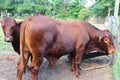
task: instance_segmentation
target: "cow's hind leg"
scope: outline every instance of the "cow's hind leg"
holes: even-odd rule
[[[36,48],[33,47],[31,50],[32,56],[32,64],[31,62],[30,67],[32,78],[32,80],[38,80],[38,76],[39,68],[43,61],[46,51],[46,47],[43,46],[38,48],[34,47]]]
[[[37,58],[33,57],[32,62],[30,66],[32,76],[32,80],[38,80],[38,76],[39,68],[43,60],[43,58]]]
[[[25,51],[24,54],[20,54],[20,57],[17,64],[17,79],[15,80],[21,80],[22,79],[22,75],[25,70],[27,66],[27,64],[29,57],[29,52],[27,51]]]

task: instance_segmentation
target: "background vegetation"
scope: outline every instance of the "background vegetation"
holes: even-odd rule
[[[12,52],[13,50],[11,43],[8,43],[4,41],[4,37],[3,32],[1,26],[0,27],[0,53],[3,52],[3,53],[6,52]]]
[[[115,80],[119,80],[120,78],[120,49],[119,49],[117,57],[117,61],[116,59],[117,63],[116,70],[117,75],[117,79]],[[115,68],[114,67],[114,69],[115,69]]]
[[[3,13],[7,12],[11,14],[12,16],[17,17],[27,17],[29,16],[38,14],[47,15],[57,18],[66,19],[70,18],[75,19],[81,19],[83,20],[91,16],[98,17],[106,17],[108,15],[113,15],[115,0],[91,0],[94,4],[90,7],[86,7],[88,3],[86,3],[90,0],[0,0],[0,12]],[[119,13],[120,15],[120,12]]]

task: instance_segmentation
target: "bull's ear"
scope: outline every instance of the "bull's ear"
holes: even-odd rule
[[[116,36],[113,36],[115,41],[116,37]]]
[[[0,18],[0,23],[2,23],[2,18]]]
[[[106,29],[102,32],[104,33],[104,37],[108,37],[110,32],[108,29]]]
[[[107,29],[105,29],[104,32],[111,32]]]
[[[16,21],[17,24],[19,24],[23,22],[24,21]]]
[[[102,38],[102,36],[99,36],[99,42],[101,42]]]

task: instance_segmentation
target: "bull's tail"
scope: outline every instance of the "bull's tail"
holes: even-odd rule
[[[29,22],[26,20],[26,22],[25,20],[21,26],[20,33],[20,57],[21,63],[22,63],[24,67],[24,72],[27,67],[29,70],[29,66],[27,64],[28,60],[26,59],[30,57],[28,55],[31,53],[25,53],[24,49],[25,51],[25,33],[26,27],[27,27]],[[26,57],[26,55],[27,55],[27,56]]]
[[[22,23],[24,24],[21,25],[20,34],[20,57],[18,61],[17,68],[17,75],[16,80],[21,80],[22,79],[22,75],[24,71],[25,73],[25,69],[28,68],[29,70],[29,68],[27,64],[26,56],[25,55],[27,54],[23,54],[26,52],[24,52],[25,40],[25,31],[27,24],[26,26],[26,21]]]

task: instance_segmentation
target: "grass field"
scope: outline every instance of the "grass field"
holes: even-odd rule
[[[118,50],[117,57],[115,58],[117,58],[115,67],[114,68],[114,73],[116,77],[115,76],[114,80],[120,80],[120,47]]]
[[[116,57],[117,59],[116,58],[116,63],[113,67],[113,68],[114,72],[113,70],[114,79],[112,80],[120,80],[120,49],[119,49]]]
[[[4,52],[2,53],[7,52],[12,52],[13,50],[11,43],[8,43],[4,41],[4,36],[1,26],[0,27],[0,53]]]
[[[115,77],[114,80],[120,80],[120,48],[118,48],[117,58],[116,56],[117,60],[116,61],[116,65],[114,67],[114,73]],[[119,21],[118,25],[120,25],[120,19],[119,17]],[[120,30],[120,26],[118,26],[119,28]],[[118,37],[120,37],[119,35]],[[120,32],[119,33],[120,35]],[[117,47],[118,47],[118,46],[117,45]]]
[[[120,50],[119,48],[117,59],[117,70],[116,68],[117,71],[118,76],[117,74],[118,77],[118,80],[120,80]]]

